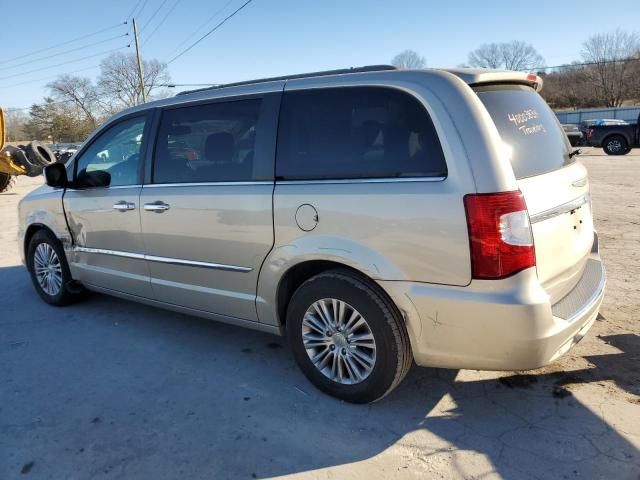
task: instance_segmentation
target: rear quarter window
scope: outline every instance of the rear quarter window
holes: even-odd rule
[[[491,116],[510,155],[515,177],[519,179],[540,175],[562,168],[576,160],[569,157],[571,147],[562,128],[555,115],[541,96],[530,87],[522,85],[493,85],[475,87],[475,91]]]
[[[335,87],[330,88],[284,92],[279,124],[276,169],[276,176],[280,179],[346,179],[369,178],[425,177],[446,176],[447,172],[444,156],[434,125],[423,105],[414,97],[405,92],[389,88],[373,87]]]

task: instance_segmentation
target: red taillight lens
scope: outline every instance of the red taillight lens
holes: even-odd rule
[[[593,129],[589,128],[589,130],[588,128],[586,132],[587,134],[587,138],[589,138],[593,135],[594,131]]]
[[[507,277],[536,264],[532,233],[527,208],[521,191],[511,191],[488,194],[472,194],[464,196],[464,201],[467,219],[471,252],[472,276],[476,279],[497,279]]]

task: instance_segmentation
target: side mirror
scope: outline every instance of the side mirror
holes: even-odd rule
[[[45,167],[43,171],[45,176],[46,184],[51,187],[56,187],[58,188],[67,186],[68,182],[66,169],[64,165],[59,163],[55,163]]]
[[[77,173],[77,179],[74,183],[76,188],[85,188],[108,187],[111,182],[111,177],[110,173],[105,171],[99,170],[95,170],[87,172],[85,168]]]

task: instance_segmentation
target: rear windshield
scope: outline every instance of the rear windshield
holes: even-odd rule
[[[567,165],[575,160],[569,157],[571,147],[556,117],[542,97],[531,88],[523,85],[493,85],[476,87],[475,91],[491,116],[511,156],[511,163],[517,179],[540,175],[555,170]]]

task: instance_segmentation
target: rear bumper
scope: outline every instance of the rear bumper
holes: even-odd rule
[[[525,370],[537,368],[555,360],[583,338],[596,319],[604,294],[606,279],[604,267],[598,254],[596,237],[594,249],[587,262],[581,280],[563,299],[552,306],[547,294],[540,285],[534,267],[509,278],[497,281],[474,281],[467,287],[440,286],[411,282],[379,282],[401,309],[406,320],[416,363],[422,366],[492,370]]]

